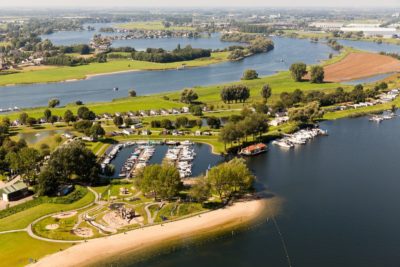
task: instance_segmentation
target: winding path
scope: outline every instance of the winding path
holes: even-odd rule
[[[0,232],[0,234],[14,233],[17,232],[27,232],[30,237],[43,241],[51,242],[56,243],[77,243],[88,242],[85,240],[58,240],[41,237],[34,233],[33,229],[33,225],[45,218],[61,213],[58,210],[58,212],[50,214],[45,215],[35,220],[29,224],[26,228],[22,229],[11,230],[5,231]],[[85,209],[99,202],[100,198],[99,194],[96,191],[89,187],[87,187],[89,191],[95,195],[95,200],[87,205],[84,206],[79,208],[75,209],[77,211]]]

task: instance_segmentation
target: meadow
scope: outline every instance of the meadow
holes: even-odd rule
[[[36,69],[36,68],[2,76],[0,80],[0,86],[14,84],[22,84],[41,83],[56,82],[72,80],[83,79],[93,75],[125,71],[148,70],[160,70],[175,69],[184,65],[187,67],[197,67],[224,62],[227,61],[228,52],[217,52],[212,54],[210,58],[202,58],[194,60],[169,63],[157,63],[125,59],[117,60],[110,60],[105,63],[93,63],[86,65],[78,66],[74,67],[64,66],[41,69]]]

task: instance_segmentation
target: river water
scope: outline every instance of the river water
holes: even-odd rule
[[[315,64],[322,60],[327,59],[330,53],[336,53],[324,43],[313,43],[305,39],[298,39],[274,37],[275,49],[268,53],[258,54],[238,62],[227,62],[203,67],[180,70],[152,71],[144,71],[112,74],[93,77],[89,79],[69,82],[8,86],[0,86],[0,108],[4,109],[16,106],[20,108],[46,106],[49,99],[58,97],[63,105],[79,100],[85,103],[90,102],[110,101],[116,98],[126,97],[130,89],[134,88],[139,95],[144,95],[177,90],[187,87],[203,86],[228,82],[239,80],[244,70],[251,68],[256,70],[261,75],[270,75],[283,70],[287,70],[292,63],[300,61],[310,64]],[[179,43],[184,45],[188,42],[197,42],[199,47],[212,48],[221,45],[231,45],[219,41],[219,34],[214,34],[209,38],[192,39],[182,38],[133,40],[143,47],[155,47],[174,48]],[[384,50],[388,52],[399,51],[400,46],[385,44],[378,44],[371,42],[352,41],[342,40],[343,44],[366,50],[375,52]],[[64,44],[82,42],[96,32],[81,31],[83,32],[60,32],[50,35],[54,40]],[[113,87],[118,87],[120,91],[112,91]],[[108,25],[96,25],[97,30],[102,26]]]
[[[54,98],[60,99],[62,105],[80,100],[85,103],[90,102],[109,101],[113,99],[128,96],[128,91],[134,87],[139,96],[182,89],[187,87],[211,85],[239,80],[245,69],[254,69],[261,75],[270,75],[283,70],[287,70],[293,62],[301,61],[311,65],[328,58],[329,54],[334,52],[331,48],[321,43],[312,43],[308,40],[285,38],[274,38],[275,49],[269,52],[252,56],[238,62],[227,62],[203,67],[180,70],[152,71],[144,71],[112,74],[93,77],[89,79],[69,82],[7,86],[0,87],[0,108],[19,107],[29,107],[46,106],[49,99]],[[120,91],[112,91],[113,87],[118,87]]]
[[[378,124],[369,122],[367,117],[352,119],[344,119],[322,123],[321,128],[328,129],[330,135],[326,137],[318,137],[306,145],[287,151],[272,145],[267,153],[248,160],[249,166],[258,177],[258,188],[265,187],[284,200],[280,214],[275,218],[286,245],[292,266],[299,267],[322,266],[326,267],[349,266],[356,267],[399,266],[400,216],[398,205],[400,201],[400,180],[398,175],[400,168],[398,161],[400,122],[398,118]],[[270,220],[255,229],[201,244],[194,243],[187,239],[182,240],[183,248],[167,254],[156,256],[143,262],[132,264],[132,255],[113,261],[112,266],[150,267],[219,267],[224,266],[285,267],[289,266],[276,226]]]

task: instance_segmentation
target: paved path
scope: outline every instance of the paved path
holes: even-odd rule
[[[0,232],[0,234],[4,234],[18,232],[27,232],[30,237],[43,241],[51,242],[56,243],[77,243],[88,242],[84,240],[58,240],[46,238],[36,235],[33,231],[33,225],[43,219],[60,213],[58,210],[58,212],[50,214],[45,215],[37,219],[32,222],[24,229],[20,229],[5,231]],[[100,198],[99,194],[96,191],[89,187],[87,187],[89,191],[93,193],[95,196],[95,200],[89,204],[84,206],[74,210],[78,211],[85,209],[99,202]]]

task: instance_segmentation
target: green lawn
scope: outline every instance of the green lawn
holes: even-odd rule
[[[4,218],[0,220],[0,231],[3,231],[26,228],[31,222],[45,215],[53,213],[60,211],[64,211],[76,209],[84,206],[89,204],[94,201],[94,195],[89,191],[84,197],[77,201],[73,203],[69,204],[59,204],[47,203],[39,205],[29,209],[25,210]]]
[[[158,70],[175,69],[185,64],[188,67],[198,67],[227,61],[228,52],[218,52],[213,54],[208,58],[203,58],[187,61],[168,63],[156,63],[144,61],[135,61],[126,59],[118,60],[110,60],[105,63],[92,63],[87,65],[72,67],[58,67],[47,69],[26,71],[13,74],[3,75],[0,80],[0,86],[11,84],[23,84],[38,83],[55,82],[79,79],[83,79],[89,75],[109,73],[121,71],[148,70]]]
[[[137,22],[133,22],[115,25],[116,28],[127,29],[132,30],[136,29],[143,30],[164,30],[179,31],[186,30],[184,31],[189,31],[196,30],[192,27],[180,26],[172,26],[167,28],[163,25],[161,21],[141,21]]]
[[[4,234],[0,235],[0,248],[1,246],[0,261],[2,266],[25,266],[29,264],[29,259],[33,259],[37,260],[45,256],[68,248],[72,246],[72,244],[54,243],[42,241],[35,239],[31,238],[27,233],[23,232],[14,233]]]

